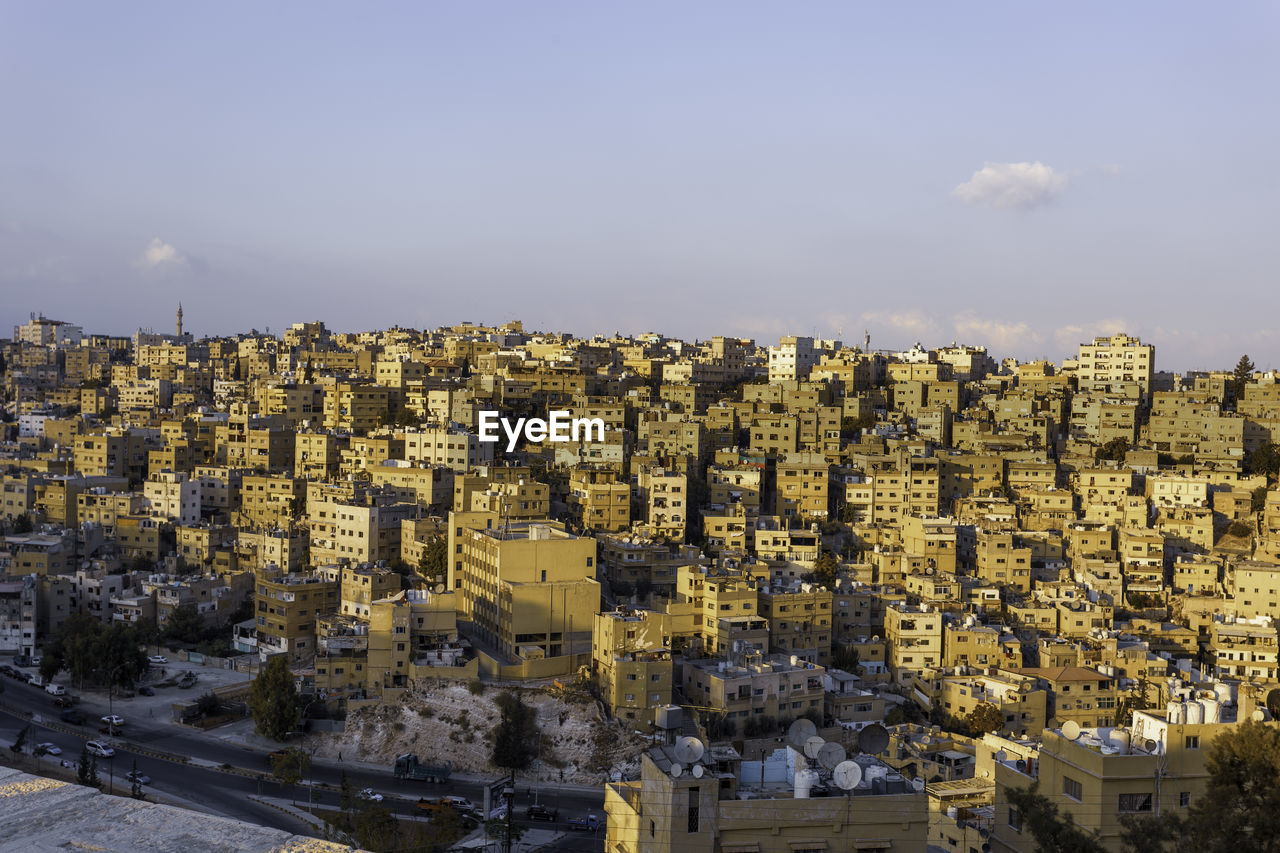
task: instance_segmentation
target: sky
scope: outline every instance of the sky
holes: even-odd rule
[[[785,334],[814,334],[886,347],[985,343],[996,356],[1064,358],[1082,341],[1124,330],[1156,345],[1157,370],[1228,368],[1245,352],[1262,368],[1279,368],[1280,111],[1275,108],[1280,7],[1273,3],[1028,3],[734,2],[47,3],[0,0],[0,330],[37,312],[111,334],[170,329],[180,300],[189,332],[214,335],[320,319],[337,331],[523,319],[527,327],[583,334],[656,331],[689,339],[736,333],[768,343]]]

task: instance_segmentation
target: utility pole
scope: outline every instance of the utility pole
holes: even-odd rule
[[[505,786],[503,792],[507,807],[506,812],[506,831],[504,841],[504,853],[511,853],[513,844],[514,795],[515,773],[513,769],[509,784]]]

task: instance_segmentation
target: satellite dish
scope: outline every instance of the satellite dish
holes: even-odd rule
[[[1251,713],[1251,720],[1258,722],[1264,722],[1267,718],[1267,713],[1261,709],[1257,709]]]
[[[1144,748],[1147,752],[1154,752],[1158,744],[1154,739],[1148,738],[1145,739],[1143,744]]]
[[[790,725],[787,736],[791,745],[801,750],[808,739],[817,735],[817,729],[814,723],[806,718],[799,718]]]
[[[680,777],[683,773],[684,769],[682,765],[678,763],[674,763],[671,767],[671,775],[676,778]]]
[[[917,792],[923,791],[926,785],[925,780],[918,778],[914,778],[911,783],[913,790]]]
[[[994,754],[994,759],[998,762],[1004,762],[1008,760],[1008,753],[1003,749]]]
[[[874,755],[883,752],[889,744],[889,735],[887,731],[882,725],[873,723],[859,731],[858,746],[860,753]]]
[[[434,594],[443,594],[445,591],[445,585],[442,583],[435,585],[434,590]]]
[[[838,764],[833,771],[833,780],[837,787],[847,791],[856,787],[862,779],[862,769],[855,761],[847,760]]]
[[[674,748],[674,753],[676,760],[684,764],[692,764],[698,761],[704,753],[705,747],[697,737],[685,736],[678,739]]]
[[[1073,720],[1069,720],[1062,725],[1061,730],[1062,735],[1069,740],[1075,741],[1081,733],[1079,724]]]
[[[811,759],[816,759],[820,751],[826,742],[822,737],[816,735],[807,739],[803,746],[803,751],[806,756]]]
[[[693,765],[692,773],[695,778],[702,778],[704,774],[705,770],[701,764]]]
[[[841,763],[846,760],[847,754],[845,749],[841,744],[834,742],[829,742],[824,744],[818,752],[817,758],[820,765],[827,770],[832,770]]]

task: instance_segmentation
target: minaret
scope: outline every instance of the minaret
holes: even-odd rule
[[[176,317],[177,321],[176,328],[177,337],[181,338],[183,334],[183,312],[181,302],[179,304]]]

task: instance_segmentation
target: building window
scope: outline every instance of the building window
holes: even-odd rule
[[[1082,802],[1082,786],[1079,781],[1063,776],[1063,794],[1068,797],[1078,802]]]
[[[1118,800],[1118,811],[1121,813],[1144,813],[1152,811],[1152,794],[1148,793],[1142,794],[1120,794]]]
[[[1189,735],[1185,737],[1185,749],[1199,749],[1199,741],[1200,739],[1198,735]]]
[[[1182,807],[1189,807],[1190,803],[1190,793],[1185,791],[1179,793],[1179,805]]]
[[[1008,810],[1008,817],[1007,822],[1009,827],[1015,831],[1020,833],[1022,829],[1022,819],[1020,813],[1016,808],[1011,806]]]
[[[688,796],[688,833],[699,833],[699,799],[700,789],[696,787],[689,789]]]

